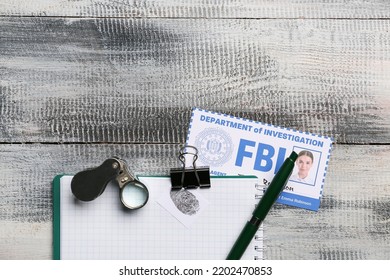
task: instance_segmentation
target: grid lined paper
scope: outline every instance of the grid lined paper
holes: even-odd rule
[[[137,259],[141,260],[152,259],[225,259],[235,241],[245,224],[250,218],[259,197],[259,189],[255,187],[259,179],[248,177],[225,178],[221,177],[211,179],[211,188],[201,190],[204,197],[209,201],[209,205],[191,228],[187,228],[156,202],[163,193],[170,191],[170,177],[142,177],[138,178],[148,187],[150,195],[148,203],[142,208],[137,210],[127,210],[121,205],[119,197],[119,188],[115,185],[110,183],[103,194],[92,202],[80,202],[72,195],[70,187],[72,176],[65,176],[61,179],[60,232],[60,243],[61,259]],[[263,259],[263,232],[261,228],[241,259]]]

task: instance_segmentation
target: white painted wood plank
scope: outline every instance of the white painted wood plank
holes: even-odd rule
[[[314,0],[310,1],[304,0],[271,1],[263,0],[221,0],[217,1],[201,0],[194,0],[190,1],[184,0],[142,0],[138,1],[130,0],[113,1],[109,0],[80,0],[76,1],[56,0],[37,0],[33,1],[15,0],[1,0],[0,5],[0,15],[13,16],[60,16],[83,17],[160,17],[171,18],[307,18],[360,18],[364,19],[383,18],[390,18],[390,3],[385,0],[357,0],[353,1],[335,0],[326,1]]]
[[[334,137],[337,143],[388,143],[390,133],[390,20],[252,20],[158,19],[85,19],[39,18],[0,18],[0,63],[2,73],[0,83],[0,142],[70,142],[181,143],[185,141],[191,108],[195,106],[211,110],[248,118],[258,121]]]
[[[389,147],[385,145],[336,145],[331,157],[324,189],[324,195],[319,212],[314,212],[276,204],[265,220],[266,254],[267,259],[390,259],[389,223],[390,219],[390,178]],[[93,167],[112,155],[117,155],[127,160],[132,170],[138,174],[166,174],[167,168],[179,164],[175,157],[179,145],[82,145],[2,145],[0,147],[0,249],[0,259],[50,259],[52,255],[52,233],[51,228],[52,214],[51,181],[56,174],[65,172],[71,174],[87,167]]]
[[[266,222],[266,231],[268,250],[267,255],[274,259],[381,259],[388,260],[390,256],[390,241],[388,237],[390,233],[390,192],[389,175],[390,165],[387,160],[390,150],[390,146],[366,146],[336,145],[332,153],[330,164],[325,184],[323,200],[319,212],[308,212],[303,210],[280,206],[276,208]]]

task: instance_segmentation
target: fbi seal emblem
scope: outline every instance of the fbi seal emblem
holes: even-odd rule
[[[233,144],[230,135],[222,130],[212,128],[208,128],[199,133],[195,140],[195,145],[199,150],[199,159],[205,164],[209,165],[213,167],[220,166],[227,162],[231,157],[233,150]]]

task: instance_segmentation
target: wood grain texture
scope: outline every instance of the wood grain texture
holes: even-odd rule
[[[194,0],[190,1],[184,0],[102,0],[98,1],[88,0],[37,0],[33,1],[13,0],[2,0],[0,4],[0,15],[13,16],[60,16],[83,17],[148,17],[171,18],[291,18],[360,18],[364,19],[381,18],[390,18],[390,3],[385,0],[356,0],[352,1],[338,0],[323,1],[319,0],[289,0],[279,1],[257,0],[220,0],[216,1],[202,0]]]
[[[0,143],[44,142],[184,143],[191,109],[195,106],[277,125],[334,137],[337,143],[389,143],[390,133],[390,22],[386,20],[263,20],[148,19],[68,19],[67,18],[0,18],[0,114]]]
[[[185,142],[192,106],[334,137],[335,143],[326,180],[321,207],[318,213],[276,204],[265,221],[266,259],[390,259],[390,167],[388,159],[390,155],[390,2],[386,0],[299,0],[283,1],[249,0],[187,0],[38,0],[34,1],[4,0],[0,2],[0,259],[50,259],[52,255],[52,202],[51,181],[57,173],[73,173],[100,163],[114,154],[125,158],[136,174],[167,174],[167,168],[178,164],[176,156],[180,144]]]
[[[389,146],[360,146],[336,145],[333,151],[324,188],[324,195],[319,213],[276,204],[265,221],[266,251],[266,259],[390,259],[390,204],[389,165],[390,150]],[[51,227],[52,211],[51,181],[58,172],[72,174],[82,169],[98,165],[111,155],[117,155],[127,160],[132,171],[138,174],[167,174],[167,166],[175,166],[179,163],[176,157],[178,145],[165,144],[147,145],[107,144],[37,145],[4,145],[0,146],[0,169],[2,173],[0,181],[0,259],[50,259],[52,252],[52,232]]]
[[[321,207],[317,213],[279,205],[273,211],[266,223],[266,235],[269,239],[266,254],[273,259],[379,259],[390,260],[390,241],[388,237],[390,233],[390,194],[389,175],[390,165],[387,160],[390,150],[389,146],[364,146],[336,145],[333,151],[328,175],[326,179]]]

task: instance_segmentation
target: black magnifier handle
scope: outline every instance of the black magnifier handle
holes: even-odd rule
[[[117,177],[120,172],[120,163],[115,159],[111,158],[103,162],[103,164],[95,168],[82,171],[76,174],[73,178],[71,184],[71,189],[74,196],[78,199],[82,201],[91,201],[95,199],[102,194],[106,187],[109,182],[113,179]]]

